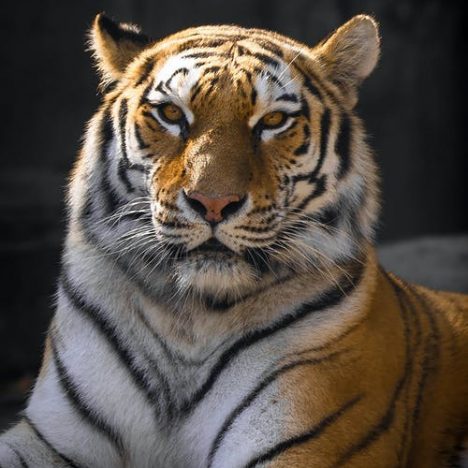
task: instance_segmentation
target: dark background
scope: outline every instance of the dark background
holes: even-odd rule
[[[463,28],[467,19],[461,1],[424,0],[416,1],[392,0],[353,1],[349,0],[243,0],[226,2],[210,0],[45,1],[11,1],[2,3],[1,54],[0,224],[1,297],[0,324],[0,381],[6,382],[29,373],[34,374],[40,358],[44,334],[53,309],[52,305],[64,228],[63,191],[85,124],[98,105],[97,80],[85,44],[85,34],[96,13],[103,10],[117,19],[141,24],[146,33],[157,38],[189,26],[211,23],[234,23],[276,30],[312,45],[355,14],[364,12],[375,15],[381,26],[383,49],[379,66],[362,88],[359,111],[364,119],[383,174],[383,216],[379,234],[379,241],[392,241],[419,236],[468,232],[466,177],[468,173],[466,113],[466,82]]]

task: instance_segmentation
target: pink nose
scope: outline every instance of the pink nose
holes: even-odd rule
[[[223,215],[222,211],[229,206],[235,209],[230,211],[236,211],[240,206],[239,202],[242,198],[238,195],[230,195],[214,198],[210,197],[198,192],[194,192],[187,194],[187,198],[192,201],[191,206],[205,218],[208,222],[219,222],[223,219]]]

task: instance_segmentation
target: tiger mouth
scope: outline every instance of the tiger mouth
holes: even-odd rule
[[[237,254],[231,249],[217,239],[212,237],[206,241],[195,248],[189,251],[188,254],[194,255],[199,254],[222,254],[232,256]]]
[[[238,262],[239,261],[249,264],[257,273],[261,274],[271,270],[273,266],[268,254],[261,249],[255,249],[251,248],[240,254],[231,249],[216,238],[212,237],[199,246],[185,254],[189,257],[193,255],[204,262],[212,263],[213,261],[217,263],[221,262],[227,265],[233,265],[232,261]]]

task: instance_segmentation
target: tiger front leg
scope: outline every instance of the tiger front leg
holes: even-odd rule
[[[51,448],[47,442],[37,431],[26,417],[0,437],[0,467],[5,468],[21,468],[33,466],[39,468],[53,467],[60,468],[70,467],[70,461],[63,458]]]
[[[65,368],[58,351],[52,344],[51,335],[46,341],[46,348],[42,368],[22,419],[13,427],[0,437],[0,468],[30,467],[39,468],[62,467],[81,467],[86,466],[116,468],[123,466],[123,457],[118,445],[105,434],[106,424],[90,405],[91,401],[85,401],[85,396],[74,381],[71,369]],[[87,368],[92,367],[92,363],[88,363]]]

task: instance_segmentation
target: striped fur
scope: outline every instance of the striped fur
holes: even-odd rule
[[[373,231],[378,215],[378,175],[361,122],[354,112],[358,85],[370,74],[378,59],[379,41],[375,21],[365,16],[355,17],[314,49],[269,31],[228,26],[195,27],[154,43],[131,25],[116,24],[99,14],[91,33],[91,43],[103,81],[104,101],[87,128],[83,147],[71,177],[68,199],[69,223],[58,290],[56,314],[49,329],[42,368],[21,422],[0,437],[0,467],[321,467],[449,467],[462,462],[458,452],[466,436],[468,384],[468,299],[460,295],[436,292],[407,284],[379,268],[373,246]],[[235,195],[218,223],[208,222],[190,193],[200,193],[215,199]],[[184,117],[174,123],[161,111],[166,103],[175,104]],[[283,112],[278,128],[265,127],[263,117],[270,112]]]

